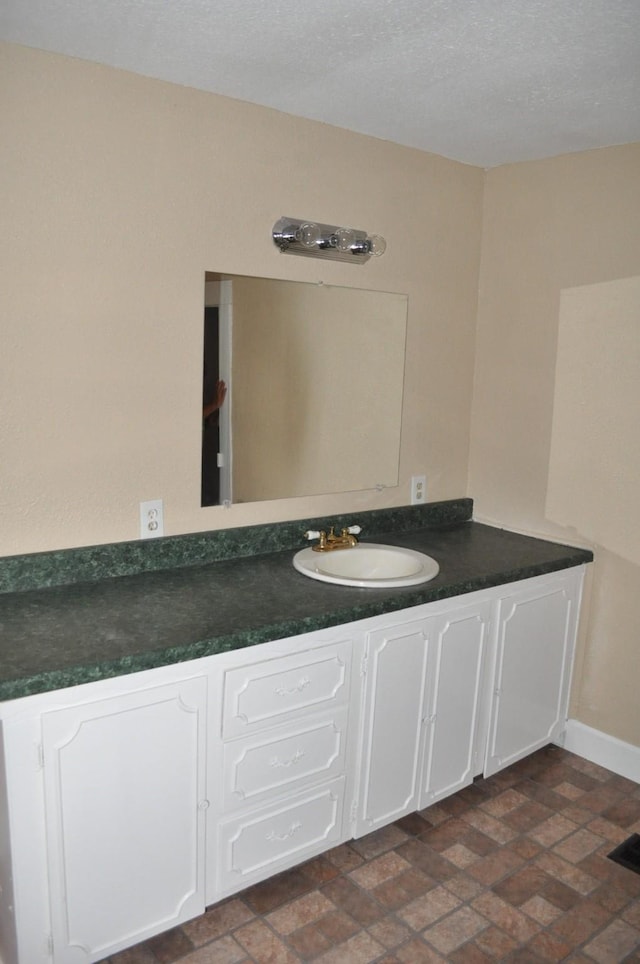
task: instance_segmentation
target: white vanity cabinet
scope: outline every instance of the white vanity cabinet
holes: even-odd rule
[[[422,809],[468,785],[478,774],[490,775],[560,737],[565,725],[583,574],[581,567],[476,593],[384,617],[386,628],[368,633],[363,668],[365,674],[360,777],[354,836],[361,836],[414,810]]]
[[[130,678],[36,697],[31,715],[16,714],[3,721],[12,841],[15,911],[18,921],[18,944],[5,963],[35,964],[52,959],[58,964],[84,964],[96,961],[202,913],[205,907],[204,866],[205,819],[206,677],[200,676],[131,689]]]
[[[280,656],[273,652],[286,644],[266,646],[267,658],[256,661],[256,651],[230,655],[219,674],[220,711],[211,728],[220,731],[221,741],[213,741],[210,753],[212,778],[211,797],[218,796],[218,806],[210,814],[207,900],[215,900],[330,848],[351,834],[344,818],[345,802],[353,768],[347,773],[350,747],[348,741],[352,679],[353,639],[342,631],[294,639],[292,651]],[[300,650],[306,639],[311,645]]]
[[[476,737],[491,606],[488,601],[479,600],[471,605],[444,606],[452,611],[430,616],[431,606],[421,607],[425,615],[417,620],[398,622],[368,634],[364,659],[365,686],[360,784],[355,835],[361,836],[408,813],[425,807],[471,783],[475,772]]]
[[[203,912],[205,906],[330,848],[432,804],[472,782],[475,775],[493,773],[561,736],[565,723],[584,566],[385,614],[331,629],[0,704],[0,964],[91,964]]]
[[[513,763],[543,746],[559,739],[565,726],[581,594],[582,579],[580,570],[566,570],[548,577],[541,577],[521,586],[516,583],[502,588],[498,605],[497,634],[492,672],[491,712],[485,758],[484,772],[487,776]]]

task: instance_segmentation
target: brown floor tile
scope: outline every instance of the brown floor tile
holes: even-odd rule
[[[539,894],[551,879],[542,869],[533,865],[529,865],[495,884],[492,889],[498,896],[514,906],[519,906],[532,897]]]
[[[545,927],[561,916],[562,911],[550,902],[540,895],[536,894],[521,905],[520,909]]]
[[[243,900],[238,898],[232,898],[210,908],[201,916],[182,925],[182,930],[196,947],[221,936],[253,918],[254,914]]]
[[[319,928],[316,923],[311,923],[290,934],[288,938],[288,942],[298,956],[304,961],[313,960],[332,947],[332,943],[322,932]]]
[[[413,838],[396,848],[396,852],[415,867],[438,882],[444,881],[457,873],[458,869],[441,855],[425,844],[418,838]]]
[[[472,851],[480,856],[485,856],[502,846],[493,839],[475,828],[467,828],[467,831],[462,839],[463,844]]]
[[[595,813],[611,812],[620,801],[620,793],[615,788],[604,785],[599,787],[584,794],[579,798],[577,802],[581,808],[593,811]]]
[[[482,884],[465,873],[461,873],[444,882],[444,886],[463,901],[468,902],[485,890]]]
[[[564,912],[570,909],[580,902],[581,896],[576,890],[554,877],[550,877],[548,881],[544,886],[541,892],[541,896],[548,900]]]
[[[360,929],[360,925],[350,916],[341,910],[337,910],[326,915],[317,922],[316,926],[321,933],[333,944],[341,943],[354,935]]]
[[[568,819],[580,826],[587,824],[599,815],[590,810],[581,806],[579,798],[575,801],[568,801],[562,810],[558,812]]]
[[[504,901],[495,894],[487,891],[474,900],[471,905],[478,913],[484,916],[502,930],[511,936],[516,942],[523,943],[531,939],[540,929],[540,925],[511,905]]]
[[[549,876],[555,877],[584,896],[592,892],[598,885],[597,879],[550,852],[542,852],[534,861],[536,865],[547,872]]]
[[[616,845],[626,840],[629,835],[627,830],[610,821],[603,816],[597,816],[587,824],[587,829],[592,832],[600,836],[613,845]]]
[[[421,931],[442,917],[456,909],[461,905],[461,901],[453,894],[443,886],[438,886],[410,903],[405,907],[396,912],[398,917],[414,931]]]
[[[475,941],[464,945],[447,956],[449,964],[491,964],[494,959],[482,951]]]
[[[234,935],[237,941],[257,964],[297,964],[298,956],[285,945],[270,929],[262,920],[255,920],[239,928]],[[214,959],[211,964],[215,964]]]
[[[312,889],[313,885],[301,868],[295,868],[277,875],[244,891],[242,896],[246,904],[257,914],[264,914]]]
[[[515,831],[503,821],[499,820],[479,809],[466,812],[463,818],[468,824],[500,844],[506,844],[517,835]]]
[[[412,933],[411,929],[400,921],[394,916],[389,916],[382,919],[369,927],[368,930],[372,937],[385,947],[390,950],[399,946],[406,942],[412,937]]]
[[[157,964],[157,960],[150,947],[146,944],[140,944],[125,950],[107,959],[110,964]]]
[[[368,860],[381,854],[387,851],[397,847],[408,839],[408,835],[393,823],[361,838],[357,840],[351,841],[350,846],[364,858]]]
[[[453,845],[459,843],[469,829],[468,824],[458,818],[452,817],[451,819],[435,827],[429,827],[420,835],[420,839],[434,850],[441,852]]]
[[[519,833],[524,833],[533,829],[541,824],[546,820],[553,816],[554,811],[540,802],[526,798],[527,801],[517,808],[504,815],[504,822]]]
[[[549,808],[554,812],[560,812],[566,803],[566,799],[562,795],[547,787],[528,779],[517,787],[523,794]]]
[[[607,820],[622,827],[626,828],[640,819],[640,800],[627,797],[620,800],[602,812],[602,816]]]
[[[412,813],[396,821],[396,826],[405,833],[411,836],[416,836],[422,833],[432,826],[420,813]]]
[[[567,761],[573,768],[587,775],[592,777],[599,782],[605,783],[612,779],[612,773],[604,768],[583,758],[573,754],[567,754]]]
[[[528,944],[527,948],[533,951],[541,957],[545,962],[558,962],[564,960],[571,951],[572,945],[563,941],[554,935],[548,932],[544,932],[536,935]]]
[[[340,877],[322,886],[322,893],[338,907],[362,925],[367,926],[386,915],[386,910],[376,901],[347,878]]]
[[[436,826],[450,818],[451,814],[446,811],[438,804],[435,804],[418,812],[419,816],[425,820],[430,826]]]
[[[365,859],[348,843],[347,843],[331,850],[325,855],[329,863],[335,867],[340,872],[347,873],[363,863]]]
[[[554,787],[555,792],[560,794],[570,800],[574,800],[583,794],[584,788],[579,787],[574,782],[565,781]]]
[[[316,960],[321,964],[368,964],[376,959],[384,952],[384,948],[365,931],[360,931],[346,942],[328,951]]]
[[[245,951],[235,940],[232,936],[228,935],[197,949],[185,957],[180,958],[180,964],[244,964],[248,960]],[[269,964],[293,964],[295,958],[291,959],[286,957],[275,957],[269,960]],[[256,962],[263,964],[263,960],[256,958]]]
[[[575,823],[560,814],[556,813],[528,832],[528,836],[543,847],[551,847],[562,839],[566,837],[574,831],[578,829]]]
[[[293,901],[267,915],[266,920],[271,927],[281,935],[287,935],[308,924],[313,923],[326,914],[336,909],[335,904],[324,895],[316,890]]]
[[[534,857],[541,852],[543,848],[537,843],[526,837],[519,837],[512,841],[511,841],[509,845],[511,849],[525,860],[530,861]]]
[[[622,914],[623,919],[640,931],[640,900],[636,900],[626,907]]]
[[[591,897],[612,913],[619,913],[631,906],[632,899],[628,892],[615,883],[607,881],[601,884],[601,886],[592,893]]]
[[[148,946],[155,956],[160,964],[172,964],[178,959],[194,949],[196,942],[192,942],[186,934],[183,928],[175,928],[148,940]]]
[[[447,957],[455,950],[472,939],[480,932],[489,926],[487,919],[465,904],[460,908],[424,931],[423,938],[433,945],[442,955]]]
[[[403,964],[441,964],[446,960],[419,938],[414,939],[396,951],[396,958]]]
[[[335,864],[328,860],[324,854],[301,865],[301,870],[306,877],[316,885],[318,885],[332,879],[339,875],[340,871]]]
[[[523,865],[523,860],[507,846],[483,858],[468,867],[468,873],[475,879],[488,886],[493,884]]]
[[[629,954],[640,949],[640,931],[621,920],[616,920],[610,924],[584,948],[585,953],[601,964],[623,961]]]
[[[564,839],[553,847],[553,852],[568,861],[575,864],[583,860],[604,844],[603,838],[584,828],[582,828]]]
[[[435,886],[434,880],[417,869],[413,868],[377,886],[372,893],[375,899],[387,909],[392,910],[405,905],[409,902]]]
[[[527,802],[527,797],[517,790],[513,788],[509,788],[498,795],[487,800],[481,804],[481,808],[493,816],[499,818],[519,807]]]
[[[412,866],[409,862],[394,851],[390,851],[368,862],[362,866],[350,872],[349,877],[361,887],[367,890],[371,890],[386,881],[397,876]]]
[[[611,918],[611,913],[595,901],[591,900],[582,902],[557,920],[550,928],[553,933],[573,946],[578,946],[607,924]]]
[[[514,939],[494,925],[490,925],[489,927],[476,937],[475,942],[488,956],[491,960],[501,960],[505,957],[517,947],[517,943]]]
[[[460,869],[468,868],[471,865],[481,860],[480,856],[461,843],[457,843],[442,852],[443,857]]]
[[[423,964],[487,964],[494,961],[542,964],[559,961],[576,964],[640,964],[640,876],[610,860],[607,854],[631,833],[640,832],[640,786],[556,747],[548,747],[487,779],[481,779],[446,800],[333,850],[209,908],[202,916],[107,959],[110,964]]]

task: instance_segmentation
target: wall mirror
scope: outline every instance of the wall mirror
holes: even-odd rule
[[[202,505],[262,501],[397,486],[398,480],[407,315],[407,295],[335,286],[206,272],[205,283],[202,473]],[[216,390],[222,380],[226,386],[226,395]]]

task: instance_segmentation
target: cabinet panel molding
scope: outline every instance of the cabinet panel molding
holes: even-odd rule
[[[230,670],[225,674],[224,693],[223,736],[227,738],[268,726],[276,725],[290,718],[295,718],[312,709],[318,710],[348,700],[348,669],[351,653],[351,642],[345,642]]]
[[[302,860],[337,844],[341,835],[344,800],[344,777],[273,805],[220,823],[218,835],[218,869],[220,894],[234,892]]]
[[[335,777],[344,769],[347,711],[343,708],[332,715],[303,724],[299,723],[266,736],[255,736],[225,744],[224,752],[224,808],[230,810],[247,803],[254,804],[277,793],[294,792],[305,783]]]
[[[204,876],[200,856],[204,843],[204,751],[203,728],[206,698],[206,679],[198,678],[43,714],[42,725],[46,815],[55,960],[67,964],[99,960],[121,946],[127,946],[200,913],[204,908]]]

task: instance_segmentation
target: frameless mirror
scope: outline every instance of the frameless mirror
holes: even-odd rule
[[[202,469],[202,505],[261,501],[396,486],[398,480],[407,311],[407,295],[316,284],[210,273],[205,276],[205,308]]]

